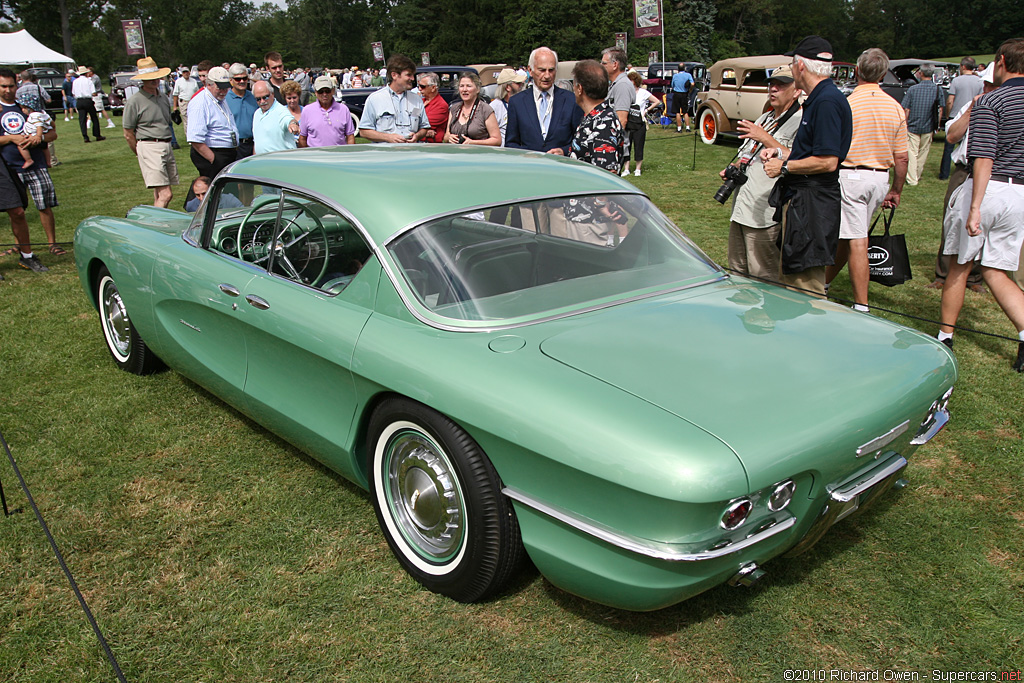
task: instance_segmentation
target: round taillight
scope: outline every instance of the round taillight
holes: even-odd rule
[[[723,528],[729,530],[735,529],[741,525],[748,517],[752,509],[752,504],[750,500],[746,499],[742,499],[732,502],[723,515],[720,523]]]
[[[768,502],[768,507],[770,511],[775,512],[782,510],[789,504],[792,499],[795,492],[796,484],[791,480],[787,480],[776,485],[770,495]]]

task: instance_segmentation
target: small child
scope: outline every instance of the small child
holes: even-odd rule
[[[16,102],[20,107],[26,119],[22,132],[27,136],[34,137],[38,136],[39,141],[48,132],[53,129],[53,120],[42,107],[39,96],[33,93],[22,93],[16,97]],[[24,160],[22,170],[26,170],[35,164],[29,150],[25,148],[18,148]],[[44,149],[47,168],[50,164],[50,153],[47,145]]]

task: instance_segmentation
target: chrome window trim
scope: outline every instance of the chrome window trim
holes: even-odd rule
[[[690,544],[683,545],[658,542],[619,532],[597,522],[572,513],[562,508],[542,501],[526,493],[511,487],[505,487],[502,491],[506,496],[588,535],[621,549],[655,559],[676,562],[695,562],[716,559],[739,551],[766,540],[791,528],[796,524],[797,518],[791,515],[760,532],[722,547],[714,548],[723,539],[718,539],[710,548],[693,552]]]

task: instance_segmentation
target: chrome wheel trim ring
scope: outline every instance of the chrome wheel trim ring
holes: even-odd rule
[[[100,282],[100,314],[105,337],[112,353],[121,363],[129,361],[131,347],[131,331],[129,318],[115,283],[110,276],[106,274]]]
[[[375,494],[383,512],[384,522],[407,560],[424,573],[440,576],[449,573],[452,567],[460,563],[465,554],[468,523],[463,493],[451,462],[444,450],[417,424],[406,421],[395,421],[385,428],[376,443],[374,452]]]

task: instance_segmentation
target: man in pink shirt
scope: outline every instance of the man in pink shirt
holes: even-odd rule
[[[321,76],[316,79],[314,86],[317,100],[304,107],[300,117],[299,147],[318,147],[349,144],[354,144],[355,127],[349,109],[345,105],[334,100],[334,82],[327,76]]]

